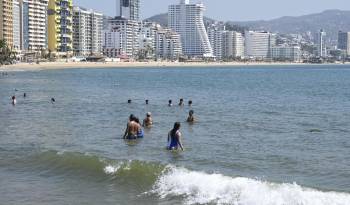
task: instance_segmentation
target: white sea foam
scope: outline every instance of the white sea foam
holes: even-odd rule
[[[110,175],[117,173],[118,171],[121,167],[121,165],[119,164],[117,165],[108,165],[104,168],[104,172],[107,174],[111,174]]]
[[[225,176],[218,174],[208,174],[201,172],[190,171],[183,168],[176,168],[172,167],[161,176],[157,181],[152,192],[157,194],[162,198],[169,196],[183,196],[186,204],[205,204],[209,203],[220,204],[245,205],[350,205],[350,194],[334,192],[324,192],[308,188],[304,188],[296,184],[278,184],[265,182],[257,180],[239,177],[235,178]]]

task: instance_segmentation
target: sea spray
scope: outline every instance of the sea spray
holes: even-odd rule
[[[202,172],[192,171],[182,168],[170,167],[157,181],[151,193],[157,194],[162,198],[178,196],[184,198],[186,204],[206,204],[210,203],[217,204],[248,205],[335,205],[346,205],[350,204],[350,194],[333,192],[324,192],[312,189],[302,187],[296,184],[278,184],[240,177],[234,178],[217,174],[209,174]]]

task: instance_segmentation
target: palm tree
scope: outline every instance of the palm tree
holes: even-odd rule
[[[1,41],[0,39],[0,64],[2,65],[6,63],[12,63],[13,59],[15,59],[16,55],[16,53],[11,50],[8,45],[6,41],[7,40],[2,39]]]

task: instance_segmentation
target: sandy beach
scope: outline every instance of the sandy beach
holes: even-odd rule
[[[208,63],[204,62],[188,62],[184,63],[176,62],[108,62],[106,63],[98,62],[44,62],[39,64],[31,63],[20,63],[12,65],[1,66],[0,71],[4,72],[11,71],[33,71],[55,69],[59,69],[82,68],[124,68],[131,67],[135,68],[146,67],[207,67],[211,67],[230,66],[234,67],[235,66],[248,66],[265,65],[263,66],[270,65],[306,65],[302,63],[282,63],[252,62],[245,63],[243,62],[212,62]]]

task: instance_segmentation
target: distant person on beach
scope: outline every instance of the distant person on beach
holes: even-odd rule
[[[178,105],[180,106],[184,106],[184,100],[182,99],[181,98]]]
[[[151,116],[151,114],[149,111],[146,115],[146,117],[143,121],[143,127],[148,127],[148,128],[152,126],[153,124],[153,120]]]
[[[145,100],[146,105],[150,104],[149,103],[149,100]]]
[[[55,103],[56,102],[55,98],[51,98],[51,103]]]
[[[168,106],[171,107],[172,105],[172,100],[169,100],[168,102]]]
[[[15,105],[16,105],[17,101],[15,96],[12,96],[11,100],[12,98],[12,104]]]
[[[189,113],[189,115],[187,119],[187,122],[192,123],[196,122],[195,121],[194,115],[194,111],[192,110],[190,110]]]
[[[167,149],[170,150],[178,150],[179,148],[180,147],[183,152],[184,150],[184,148],[181,139],[182,135],[180,131],[181,124],[179,123],[181,122],[177,122],[174,124],[174,128],[168,133],[168,145]]]
[[[188,103],[189,106],[192,106],[193,103],[191,99]]]
[[[138,134],[141,129],[142,131],[140,124],[136,122],[136,118],[137,119],[134,115],[130,115],[129,122],[128,121],[127,127],[124,134],[123,139],[132,140],[134,140],[138,138]]]
[[[131,104],[132,102],[132,100],[130,98],[128,101],[128,104]]]

